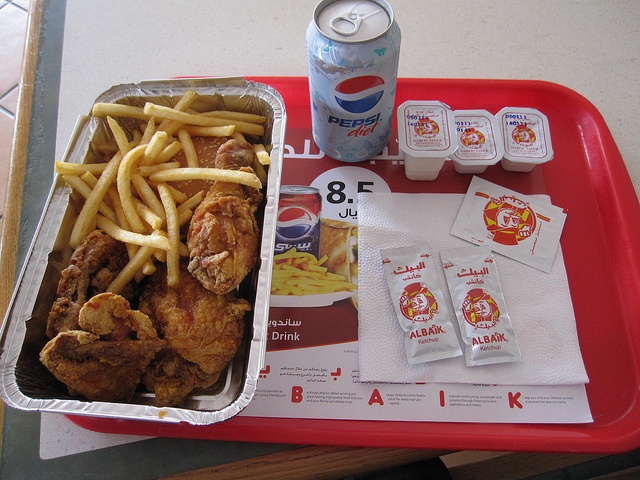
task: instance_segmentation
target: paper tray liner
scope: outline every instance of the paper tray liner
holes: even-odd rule
[[[9,405],[21,409],[128,419],[159,420],[171,423],[209,424],[225,420],[241,411],[252,399],[265,353],[271,274],[286,120],[285,108],[281,95],[268,85],[239,78],[186,78],[152,81],[115,86],[98,97],[95,102],[116,103],[143,107],[147,101],[172,107],[187,90],[195,90],[200,98],[190,107],[198,111],[231,110],[258,114],[266,116],[265,134],[258,142],[272,146],[268,179],[263,191],[265,198],[256,214],[261,236],[259,261],[239,287],[238,296],[249,300],[253,307],[246,315],[246,330],[238,352],[213,386],[195,391],[178,407],[154,407],[154,396],[141,385],[129,403],[93,402],[69,395],[66,386],[56,380],[39,361],[39,352],[48,340],[45,331],[50,308],[56,298],[57,285],[73,251],[67,243],[79,209],[62,177],[56,177],[6,316],[2,334],[2,396]],[[108,161],[115,153],[113,136],[104,117],[80,116],[63,160],[72,163],[95,163]],[[128,134],[139,127],[141,120],[121,118],[119,123]]]

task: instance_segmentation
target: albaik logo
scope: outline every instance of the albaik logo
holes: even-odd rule
[[[500,311],[498,305],[489,293],[480,288],[476,288],[469,291],[465,297],[461,306],[462,314],[467,323],[476,328],[492,329],[500,320]]]
[[[495,198],[489,197],[489,201],[485,206],[483,212],[483,219],[487,229],[490,233],[494,242],[504,245],[517,245],[531,236],[536,229],[536,215],[528,203],[512,196],[505,195],[499,198]]]
[[[335,88],[335,99],[338,105],[346,112],[353,114],[364,114],[370,111],[378,105],[384,94],[385,83],[383,78],[369,75],[369,76],[352,77],[337,84]],[[380,123],[380,113],[356,118],[342,118],[330,115],[328,118],[328,123],[337,125],[340,127],[353,129],[346,135],[352,137],[362,137],[371,134]]]
[[[403,291],[400,297],[399,302],[400,309],[405,318],[413,322],[427,322],[433,319],[435,315],[439,313],[437,300],[433,294],[424,284],[417,282],[406,286]]]

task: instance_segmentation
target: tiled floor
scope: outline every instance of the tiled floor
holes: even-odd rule
[[[14,127],[14,123],[17,106],[23,54],[28,15],[29,0],[14,0],[8,1],[0,0],[0,224],[4,215],[5,197]]]

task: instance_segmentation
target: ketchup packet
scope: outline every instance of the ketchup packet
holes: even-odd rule
[[[478,245],[488,245],[493,251],[548,273],[551,271],[566,218],[566,214],[564,210],[542,200],[516,192],[474,176],[467,191],[461,208],[450,232],[453,235]]]
[[[466,247],[440,251],[449,289],[465,346],[464,354],[467,366],[472,366],[521,361],[521,355],[507,310],[493,255],[488,247]]]
[[[418,245],[381,250],[383,267],[396,314],[401,327],[405,331],[404,341],[408,364],[414,364],[454,357],[462,355],[457,335],[452,323],[438,279],[436,267],[428,247],[423,245]]]

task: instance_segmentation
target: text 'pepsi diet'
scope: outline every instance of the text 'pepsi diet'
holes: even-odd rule
[[[307,30],[306,38],[309,67],[309,85],[310,89],[313,137],[317,145],[326,155],[342,161],[355,162],[371,158],[382,151],[390,139],[393,115],[401,34],[391,7],[386,1],[370,0],[359,1],[337,0],[326,0],[319,3],[314,12],[314,18]]]

